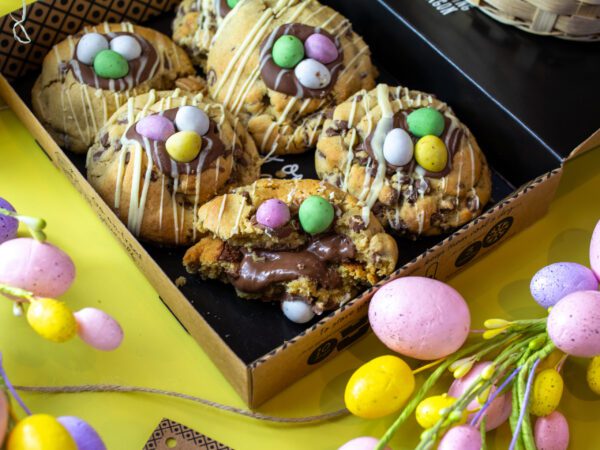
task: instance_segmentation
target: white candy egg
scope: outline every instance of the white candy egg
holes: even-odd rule
[[[77,59],[84,64],[91,65],[96,55],[101,51],[109,48],[109,44],[106,38],[102,35],[98,33],[87,33],[79,40],[76,53]]]
[[[394,128],[389,132],[385,138],[383,146],[383,154],[386,161],[395,166],[403,166],[407,164],[412,160],[414,152],[412,139],[406,131],[400,128]]]
[[[193,131],[202,136],[208,132],[210,124],[207,114],[202,110],[194,106],[191,106],[183,106],[178,109],[175,119],[175,124],[179,132],[180,131]]]
[[[141,56],[142,52],[142,48],[138,40],[131,36],[125,35],[121,35],[116,37],[110,41],[110,49],[118,53],[122,56],[129,61],[133,60]]]
[[[282,309],[284,314],[287,318],[293,322],[298,323],[305,323],[309,321],[313,318],[315,314],[312,310],[311,306],[303,301],[287,300],[282,302]]]
[[[331,81],[331,74],[325,65],[316,60],[308,58],[299,63],[294,70],[295,76],[303,86],[312,89],[321,89],[329,85]]]

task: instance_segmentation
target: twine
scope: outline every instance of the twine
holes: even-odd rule
[[[28,44],[32,42],[32,41],[24,25],[26,18],[27,9],[26,4],[26,0],[22,0],[21,18],[14,17],[11,12],[10,17],[15,21],[12,27],[13,35],[15,40],[22,44]],[[19,34],[19,32],[25,37],[23,39]]]

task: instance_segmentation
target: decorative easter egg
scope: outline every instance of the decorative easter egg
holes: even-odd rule
[[[569,355],[583,357],[592,357],[600,355],[600,311],[600,291],[578,291],[568,295],[559,301],[550,311],[547,323],[547,330],[550,338],[558,348]]]
[[[34,301],[32,301],[27,311],[27,321],[31,326],[39,335],[48,340],[61,343],[66,341],[74,337],[77,331],[77,324],[74,315],[64,302],[49,298],[39,298]]]
[[[9,436],[7,444],[7,450],[78,450],[77,445],[65,427],[52,416],[45,414],[35,414],[26,417],[17,423]]]
[[[484,417],[486,421],[486,430],[490,431],[498,427],[506,421],[510,415],[512,406],[512,397],[510,392],[498,395],[490,404],[481,418],[476,424],[478,427]],[[464,394],[476,381],[483,371],[493,363],[487,361],[475,364],[465,376],[454,380],[447,393],[452,397],[458,398]],[[467,407],[467,410],[475,411],[481,407],[477,399],[473,399]],[[497,389],[494,385],[490,391],[490,395]],[[476,412],[468,416],[469,421],[473,418]]]
[[[77,450],[106,450],[106,447],[98,433],[94,429],[93,427],[83,420],[77,417],[69,416],[64,416],[56,418],[67,430],[77,445]]]
[[[375,358],[361,366],[353,373],[346,386],[344,397],[346,406],[351,413],[359,417],[371,419],[386,416],[399,410],[406,402],[413,393],[415,385],[414,376],[409,366],[400,358],[390,355]]]
[[[284,69],[291,69],[304,58],[304,46],[301,40],[292,35],[282,35],[275,42],[272,49],[272,56],[275,64]]]
[[[588,385],[593,392],[600,395],[600,356],[595,356],[597,357],[592,358],[588,366],[586,376],[587,381]]]
[[[118,53],[122,56],[128,61],[130,61],[140,57],[142,53],[142,48],[138,40],[131,36],[127,35],[121,35],[114,38],[110,41],[110,49]]]
[[[310,234],[317,234],[325,231],[332,225],[335,215],[334,207],[326,200],[319,196],[314,195],[306,198],[301,204],[298,212],[300,224],[305,231]]]
[[[598,280],[600,280],[600,220],[596,226],[593,232],[592,237],[590,244],[590,265]]]
[[[94,59],[93,65],[95,73],[102,78],[113,79],[118,79],[126,76],[129,72],[129,65],[127,60],[120,54],[112,50],[103,50],[98,53]]]
[[[233,9],[237,4],[240,1],[238,0],[227,0],[227,5],[231,8]]]
[[[81,63],[88,65],[92,65],[97,54],[109,48],[109,44],[106,38],[102,35],[98,33],[87,33],[82,36],[77,45],[76,56]]]
[[[328,68],[317,60],[311,59],[309,58],[302,61],[298,64],[294,70],[295,76],[302,85],[310,89],[321,89],[329,85],[331,81],[331,74]]]
[[[18,220],[15,218],[1,214],[0,215],[0,244],[8,240],[13,239],[16,237],[18,229]],[[9,202],[2,198],[0,198],[0,208],[15,212],[14,208]]]
[[[446,394],[427,397],[419,403],[415,411],[415,417],[420,426],[426,429],[433,427],[440,419],[442,410],[451,406],[456,402],[456,398],[450,396]],[[467,416],[467,411],[463,411],[463,416],[459,422],[460,423],[465,423]]]
[[[580,264],[567,262],[548,265],[537,272],[532,279],[530,286],[531,293],[536,302],[546,309],[556,304],[560,299],[573,292],[584,290],[596,290],[598,287],[598,281],[592,271],[588,268]]]
[[[446,167],[448,160],[448,154],[446,146],[440,138],[432,135],[427,135],[418,140],[415,146],[415,158],[418,164],[425,169],[431,172],[440,172]]]
[[[165,145],[167,153],[169,154],[171,158],[178,162],[185,163],[191,162],[197,157],[200,152],[202,144],[202,140],[199,134],[193,131],[179,131],[168,138]]]
[[[136,132],[146,138],[158,141],[165,141],[175,133],[175,127],[172,121],[161,115],[157,114],[153,114],[142,118],[136,123],[135,128]]]
[[[310,305],[303,301],[299,300],[287,300],[283,301],[281,306],[284,314],[290,321],[297,323],[305,323],[309,321],[313,318],[315,314]]]
[[[99,350],[106,351],[110,351],[118,348],[122,341],[124,334],[122,328],[116,320],[108,314],[101,310],[94,308],[88,307],[74,313],[75,319],[77,323],[77,332],[80,338],[89,345]]]
[[[568,423],[565,417],[558,411],[555,411],[548,416],[537,418],[534,428],[534,437],[537,450],[568,450],[570,436]]]
[[[205,135],[208,131],[210,126],[210,121],[208,115],[198,107],[188,105],[179,107],[174,121],[178,131],[192,131],[201,136]]]
[[[2,448],[7,433],[10,413],[10,405],[5,392],[0,390],[0,448]]]
[[[457,291],[445,283],[425,277],[404,277],[392,281],[381,287],[374,295],[369,307],[369,321],[375,334],[389,348],[404,355],[423,360],[432,360],[444,357],[458,350],[466,340],[470,327],[470,313],[465,301]]]
[[[288,223],[291,217],[289,207],[282,201],[278,199],[270,199],[263,202],[258,208],[256,214],[256,219],[259,224],[273,229],[278,228]]]
[[[338,450],[374,450],[378,444],[379,440],[373,437],[364,436],[353,439],[345,444],[338,448]],[[388,446],[386,446],[384,450],[393,450]]]
[[[329,64],[338,58],[338,51],[336,45],[331,39],[324,35],[319,33],[316,33],[311,35],[305,40],[304,45],[305,52],[307,57],[318,61],[324,64]]]
[[[542,371],[537,374],[534,381],[530,404],[530,412],[537,416],[546,416],[552,413],[558,406],[562,397],[563,387],[564,383],[562,377],[556,369],[550,368]]]
[[[41,297],[57,297],[65,293],[71,285],[75,277],[75,267],[69,256],[61,250],[48,243],[42,243],[30,238],[18,238],[7,241],[0,245],[0,283],[30,291]]]
[[[468,425],[461,425],[452,428],[446,432],[439,445],[436,450],[481,450],[482,442],[480,431],[479,429]]]
[[[386,135],[383,146],[383,154],[386,161],[390,164],[396,166],[403,166],[407,164],[412,160],[414,152],[413,149],[413,141],[407,132],[400,128],[394,128]]]
[[[409,130],[414,136],[423,137],[429,135],[440,136],[443,132],[445,123],[444,116],[437,110],[434,108],[429,107],[425,108],[420,108],[408,114],[406,119]]]

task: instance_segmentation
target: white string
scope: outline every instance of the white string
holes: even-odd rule
[[[16,18],[11,12],[10,17],[15,21],[12,28],[13,32],[13,36],[15,40],[22,44],[28,44],[32,41],[25,28],[23,24],[26,20],[26,0],[22,0],[22,5],[21,18]],[[23,38],[18,34],[21,34],[25,37]]]

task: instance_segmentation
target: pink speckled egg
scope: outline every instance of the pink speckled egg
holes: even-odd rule
[[[372,437],[368,437],[359,437],[351,440],[341,446],[338,450],[373,450],[376,446],[379,441],[377,438]],[[389,446],[385,446],[385,450],[393,450]]]
[[[534,276],[531,281],[530,287],[531,293],[537,303],[546,309],[556,304],[560,299],[573,292],[585,290],[596,290],[598,287],[598,281],[594,273],[588,268],[580,264],[569,262],[559,262],[547,266],[539,270]]]
[[[596,226],[593,232],[591,241],[590,246],[590,265],[598,280],[600,280],[600,220]]]
[[[543,417],[539,417],[536,421],[534,428],[534,433],[535,443],[538,450],[565,450],[568,448],[570,436],[568,423],[565,417],[558,411],[554,411],[550,415]]]
[[[465,301],[457,291],[445,283],[425,277],[406,277],[391,281],[380,288],[374,295],[369,307],[369,318],[372,329],[379,339],[391,349],[401,354],[421,360],[432,360],[444,357],[458,350],[466,340],[470,327],[470,313]]]
[[[592,357],[600,355],[600,291],[579,291],[568,295],[559,301],[551,310],[548,317],[547,327],[548,333],[554,344],[561,350],[569,355],[581,357]]]
[[[437,450],[480,450],[482,443],[481,437],[479,429],[468,425],[462,425],[451,428],[444,436],[440,442]]]
[[[99,350],[106,351],[110,351],[118,348],[122,341],[124,336],[123,330],[117,321],[108,314],[101,310],[88,307],[74,313],[78,328],[77,332],[80,338],[89,345]]]
[[[488,407],[483,415],[486,419],[486,430],[489,431],[498,427],[506,421],[510,415],[512,406],[512,400],[510,392],[499,395],[494,399]],[[458,398],[473,384],[484,369],[492,364],[490,361],[475,364],[471,370],[463,377],[455,380],[450,387],[448,393],[451,397]],[[468,406],[468,410],[476,410],[481,406],[476,398]],[[474,417],[475,412],[468,417],[468,422]],[[495,392],[495,387],[493,387],[489,394]],[[481,418],[476,425],[480,425],[482,419]]]
[[[65,293],[71,285],[75,277],[75,267],[69,256],[58,248],[48,243],[42,243],[30,238],[16,238],[8,241],[0,245],[0,283],[27,290],[33,292],[35,296],[55,298]]]

